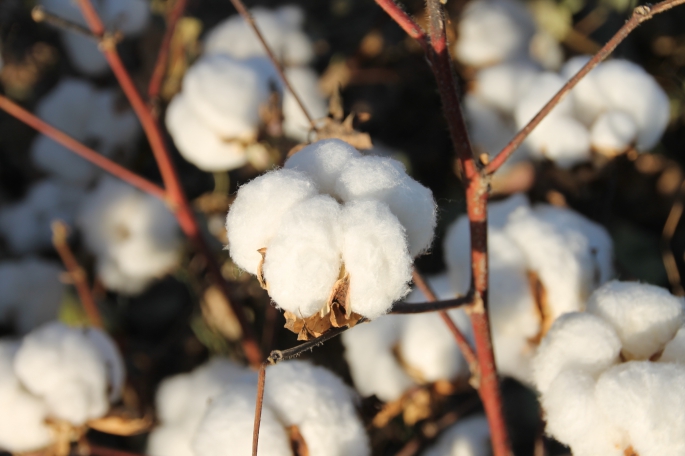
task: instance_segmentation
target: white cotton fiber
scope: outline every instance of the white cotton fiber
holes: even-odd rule
[[[46,179],[32,186],[28,193],[22,201],[6,206],[0,210],[0,232],[8,240],[8,245],[13,252],[21,254],[38,251],[49,248],[52,244],[52,238],[51,221],[60,220],[71,226],[83,196],[83,192],[80,188],[55,179]]]
[[[672,340],[667,343],[658,361],[663,362],[673,362],[685,365],[685,327],[681,327]]]
[[[192,455],[197,456],[225,456],[229,450],[231,454],[240,455],[251,455],[256,395],[257,390],[256,384],[242,383],[235,383],[227,386],[224,392],[213,400],[201,421],[192,441]],[[258,456],[293,456],[287,431],[269,405],[262,408],[258,450]],[[270,378],[267,374],[267,386]]]
[[[536,76],[540,71],[530,64],[523,62],[513,61],[515,62],[506,62],[482,69],[476,74],[474,95],[487,104],[497,109],[502,113],[512,115],[519,99],[529,91]]]
[[[627,150],[635,140],[637,135],[637,126],[630,115],[620,110],[613,110],[602,113],[597,119],[592,126],[590,134],[592,147],[604,154],[610,156],[616,155]]]
[[[104,177],[87,197],[83,204],[78,219],[78,225],[83,234],[86,246],[97,258],[96,268],[104,284],[110,289],[128,294],[138,294],[153,281],[175,268],[180,258],[182,242],[176,220],[166,207],[162,201],[113,178]]]
[[[292,67],[285,69],[286,76],[293,89],[304,105],[312,119],[320,119],[326,116],[328,112],[328,105],[323,94],[319,88],[319,78],[315,71],[309,68],[303,67]],[[305,114],[300,107],[292,93],[284,87],[283,104],[283,128],[286,135],[301,142],[307,142],[311,126]]]
[[[352,159],[361,157],[361,154],[353,147],[347,143],[339,139],[326,139],[308,145],[287,159],[284,165],[285,169],[294,169],[302,172],[308,175],[316,184],[320,191],[336,198],[335,187],[338,176],[342,170]]]
[[[13,325],[18,332],[23,334],[57,317],[65,288],[64,284],[60,280],[60,274],[64,271],[58,263],[31,257],[26,257],[20,260],[0,262],[0,321],[5,324]]]
[[[14,373],[13,364],[16,352],[20,343],[9,340],[0,340],[0,450],[16,453],[31,452],[45,447],[51,443],[52,437],[50,430],[45,423],[48,411],[44,402],[27,392],[21,384]]]
[[[561,316],[556,320],[538,348],[537,352],[533,361],[533,377],[537,389],[544,395],[555,378],[560,372],[567,370],[573,370],[585,372],[589,375],[595,376],[618,361],[621,348],[621,343],[615,331],[607,322],[591,314],[575,312]]]
[[[226,224],[231,258],[240,267],[255,275],[262,257],[258,250],[266,247],[277,232],[282,217],[294,206],[298,203],[316,195],[318,191],[315,184],[304,173],[294,170],[285,169],[267,173],[240,187],[236,198],[232,204],[228,213]]]
[[[601,113],[607,109],[606,99],[604,97],[602,88],[598,83],[597,74],[602,65],[600,62],[599,66],[590,71],[570,92],[569,97],[573,100],[574,112],[576,117],[587,126],[591,125]],[[582,55],[570,59],[561,67],[560,74],[564,80],[569,80],[590,60],[590,56]]]
[[[472,143],[475,147],[491,156],[495,156],[511,139],[515,133],[512,122],[508,119],[495,108],[485,103],[478,97],[471,94],[467,94],[464,99],[464,109],[469,133],[469,137]],[[509,165],[511,161],[520,158],[522,154],[518,152],[509,160],[504,165]]]
[[[641,456],[676,455],[685,453],[685,390],[679,386],[685,384],[685,367],[681,365],[633,361],[611,368],[599,378],[596,388],[596,399],[607,420],[619,429],[626,437],[625,446],[631,446],[635,453]]]
[[[424,456],[489,456],[492,452],[490,440],[490,432],[487,420],[485,416],[478,414],[461,419],[444,431],[439,437],[435,444],[421,454]]]
[[[593,293],[588,302],[587,311],[604,319],[614,327],[623,344],[622,355],[627,359],[647,359],[664,348],[665,344],[673,338],[685,319],[682,299],[671,295],[667,290],[652,285],[636,283],[611,281]]]
[[[339,276],[341,265],[340,249],[342,245],[341,218],[341,207],[331,196],[319,195],[298,203],[282,217],[278,231],[268,245],[263,268],[264,276],[269,288],[269,294],[280,307],[302,318],[308,317],[319,311],[326,303]]]
[[[341,220],[343,235],[342,260],[350,277],[350,295],[352,311],[371,319],[375,318],[387,312],[394,303],[409,292],[408,283],[411,279],[412,260],[407,249],[404,227],[383,203],[373,201],[355,201],[347,203],[343,209]]]
[[[90,419],[101,417],[109,410],[110,398],[118,397],[122,381],[123,361],[113,348],[103,349],[104,334],[92,335],[100,330],[93,328],[84,329],[70,328],[60,323],[54,322],[38,328],[24,338],[14,360],[14,368],[17,376],[30,392],[44,400],[51,415],[80,426]]]
[[[526,55],[528,50],[528,42],[535,32],[535,26],[531,17],[523,4],[512,0],[480,0],[468,4],[462,13],[461,19],[458,26],[458,39],[455,45],[455,52],[458,59],[464,64],[478,67],[494,64],[509,59],[514,60]]]

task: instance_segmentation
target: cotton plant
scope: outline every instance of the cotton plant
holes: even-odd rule
[[[552,323],[564,313],[583,310],[588,296],[598,287],[612,277],[612,241],[604,228],[569,209],[542,204],[531,206],[525,196],[519,194],[489,205],[488,217],[490,316],[496,361],[500,372],[528,384],[532,383],[531,360],[540,341]],[[471,269],[469,223],[466,217],[460,217],[449,229],[444,242],[445,257],[454,290],[463,295],[469,290]]]
[[[41,100],[36,110],[36,115],[49,124],[64,132],[79,141],[89,143],[100,153],[110,158],[125,157],[129,155],[140,133],[140,126],[135,115],[130,109],[118,107],[119,92],[113,89],[97,89],[89,81],[73,78],[65,78],[48,94]],[[30,147],[31,158],[36,167],[53,176],[76,185],[89,185],[101,172],[97,167],[45,135],[38,135]]]
[[[110,290],[129,295],[136,295],[142,292],[157,279],[162,277],[177,267],[180,260],[183,243],[177,223],[173,215],[162,201],[111,177],[103,177],[96,186],[85,198],[77,219],[77,225],[80,229],[87,249],[96,257],[95,269],[102,283]]]
[[[55,443],[56,436],[49,423],[63,423],[79,429],[91,420],[103,417],[120,397],[125,377],[123,361],[113,341],[101,330],[93,328],[72,328],[57,322],[51,322],[37,328],[18,341],[4,339],[0,341],[0,440],[0,449],[16,453],[40,450]]]
[[[357,397],[355,392],[329,371],[302,361],[287,361],[266,368],[266,380],[259,438],[259,454],[266,456],[294,456],[293,445],[299,446],[301,455],[324,456],[370,455],[369,441],[356,410]],[[223,392],[211,402],[195,434],[192,445],[195,456],[217,456],[226,454],[227,447],[235,454],[251,454],[254,420],[255,402],[257,386],[253,376],[252,380],[228,384]]]
[[[681,454],[685,451],[685,417],[682,411],[685,404],[685,394],[679,386],[685,382],[685,316],[683,298],[672,296],[666,289],[646,284],[611,281],[590,295],[586,311],[566,314],[556,321],[541,344],[533,363],[533,377],[547,421],[546,432],[569,447],[576,456],[606,456]]]
[[[65,285],[59,280],[63,270],[61,266],[55,262],[32,257],[25,257],[18,260],[6,260],[0,262],[0,323],[12,327],[20,334],[24,334],[41,325],[57,317],[65,289]]]
[[[134,37],[140,35],[148,24],[150,16],[149,3],[144,0],[95,0],[91,2],[109,32],[119,32],[126,37]],[[109,66],[107,61],[95,40],[70,30],[60,30],[61,38],[70,61],[79,72],[89,76],[101,76],[108,71]],[[43,6],[46,11],[86,27],[86,22],[76,1],[70,0],[39,0],[39,4]]]
[[[492,453],[490,438],[490,431],[486,417],[480,414],[476,414],[459,420],[454,424],[442,432],[435,443],[422,453],[423,456],[490,456]]]
[[[60,220],[69,225],[73,224],[75,216],[83,197],[83,189],[53,178],[40,181],[32,186],[25,197],[20,201],[6,206],[0,209],[0,233],[5,239],[10,250],[17,254],[33,253],[49,248],[52,244],[51,221]]]
[[[449,381],[468,380],[470,373],[469,367],[460,352],[451,333],[436,312],[410,315],[391,315],[356,327],[343,333],[342,340],[345,350],[344,355],[357,391],[364,397],[375,395],[379,399],[385,402],[391,402],[399,399],[410,389],[417,386],[439,381]],[[457,297],[446,274],[427,277],[427,281],[439,299],[450,299]],[[460,308],[448,311],[450,316],[463,333],[470,335],[470,324],[467,316]],[[405,302],[425,302],[426,298],[416,288],[405,300]]]
[[[337,327],[363,317],[373,319],[387,312],[395,301],[408,294],[413,258],[430,248],[436,221],[436,208],[431,191],[408,176],[402,164],[392,159],[363,155],[347,143],[335,138],[312,143],[289,158],[283,168],[269,172],[240,187],[227,216],[226,224],[230,255],[237,266],[258,277],[278,307],[288,312],[289,318],[300,320],[300,325],[292,328],[303,337],[313,336],[311,321],[301,321],[317,315]]]

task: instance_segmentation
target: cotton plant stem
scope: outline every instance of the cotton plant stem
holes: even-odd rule
[[[293,88],[288,79],[283,68],[283,66],[276,57],[271,48],[265,39],[254,19],[241,0],[230,0],[233,5],[239,13],[252,29],[258,38],[268,56],[278,73],[286,88],[291,94],[304,114],[312,129],[316,131],[316,124],[314,120],[301,99]]]
[[[641,24],[656,15],[664,12],[676,6],[683,4],[685,0],[666,0],[655,5],[642,5],[635,8],[631,17],[601,49],[568,81],[536,115],[532,120],[517,133],[514,137],[485,168],[486,174],[492,174],[498,170],[536,127],[568,93],[585,76],[602,61],[606,59],[625,38],[636,28]]]
[[[158,98],[164,79],[167,73],[168,62],[171,43],[176,29],[176,25],[183,15],[187,5],[187,0],[176,0],[174,5],[169,14],[167,20],[166,30],[161,44],[150,81],[148,87],[148,99],[154,104]]]
[[[262,363],[259,369],[256,400],[253,429],[252,452],[252,456],[257,456],[260,426],[261,422],[261,416],[263,408],[264,392],[266,377],[266,363]]]
[[[42,6],[39,5],[34,7],[31,12],[31,16],[34,21],[38,23],[41,22],[45,22],[56,27],[70,31],[92,39],[96,41],[99,39],[87,28],[80,24],[67,20],[48,11]]]
[[[52,239],[53,244],[68,272],[72,282],[75,287],[83,308],[88,318],[90,325],[97,328],[103,328],[103,322],[87,281],[86,271],[81,267],[70,248],[67,241],[68,233],[68,227],[63,221],[53,221],[51,225],[53,234]]]
[[[220,268],[210,248],[204,239],[195,216],[183,190],[157,120],[139,93],[130,75],[119,56],[114,42],[109,37],[102,22],[90,0],[78,0],[81,11],[92,32],[98,37],[102,37],[101,48],[115,76],[141,123],[160,171],[170,206],[176,217],[182,230],[199,252],[205,257],[210,277],[219,287],[237,318],[242,330],[242,344],[245,355],[251,365],[259,366],[263,358],[257,339],[242,307],[231,299],[226,282],[221,274]]]
[[[681,296],[685,295],[681,278],[671,245],[671,241],[679,224],[682,217],[684,207],[682,199],[685,195],[685,182],[682,182],[663,228],[661,241],[662,259],[671,287],[673,295]]]
[[[402,302],[394,304],[392,309],[387,313],[397,315],[426,313],[453,309],[471,305],[473,302],[473,293],[471,292],[465,296],[464,296],[451,299],[431,302],[411,303]]]

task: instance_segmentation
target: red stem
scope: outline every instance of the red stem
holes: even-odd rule
[[[252,448],[252,456],[257,456],[258,451],[259,431],[260,431],[261,417],[263,406],[266,370],[266,363],[262,363],[258,372],[258,377],[256,401],[254,418]]]
[[[152,101],[157,100],[165,76],[167,72],[167,67],[171,42],[178,22],[183,15],[187,4],[187,0],[176,0],[174,5],[168,16],[167,22],[167,26],[158,54],[152,75],[149,83],[148,92],[148,99]]]
[[[417,40],[427,55],[429,53],[428,40],[424,30],[393,0],[376,0],[376,3],[413,39]]]

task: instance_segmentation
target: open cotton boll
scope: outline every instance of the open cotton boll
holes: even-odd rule
[[[230,448],[231,454],[242,455],[251,454],[252,446],[252,436],[254,425],[255,401],[257,389],[255,384],[239,383],[228,386],[224,392],[212,401],[200,423],[192,441],[192,455],[197,456],[224,456]],[[259,456],[293,456],[287,431],[281,423],[276,414],[269,406],[265,406],[262,410],[260,426],[258,452]],[[267,378],[267,386],[271,382]]]
[[[394,303],[409,292],[408,284],[411,279],[412,259],[408,252],[404,228],[385,205],[377,201],[352,201],[345,205],[342,212],[341,223],[343,230],[342,260],[350,277],[349,293],[351,310],[371,320],[387,312]]]
[[[289,361],[268,367],[264,400],[266,405],[273,410],[285,427],[297,426],[307,446],[309,456],[335,456],[358,455],[362,456],[370,454],[369,441],[355,407],[357,399],[356,393],[342,382],[337,376],[325,369],[303,361]]]
[[[591,144],[594,149],[607,156],[612,157],[627,150],[636,139],[637,131],[637,126],[631,116],[623,111],[615,110],[611,110],[600,115],[592,126],[590,133]]]
[[[285,169],[294,169],[302,172],[309,176],[315,183],[321,192],[326,193],[335,197],[335,186],[338,175],[351,159],[362,157],[358,150],[347,143],[339,139],[325,139],[308,145],[287,159],[284,165]]]
[[[612,281],[606,284],[591,295],[587,305],[587,311],[604,319],[614,327],[623,345],[622,354],[626,359],[648,359],[653,355],[663,349],[665,344],[672,339],[682,325],[685,318],[683,307],[684,303],[682,299],[672,295],[665,289],[652,285],[627,282]]]
[[[328,106],[324,96],[319,87],[319,77],[314,71],[308,68],[300,67],[285,68],[285,73],[288,80],[307,110],[312,119],[319,119],[325,117],[328,112]],[[311,126],[305,114],[300,107],[297,101],[290,90],[284,89],[283,108],[283,128],[286,135],[299,141],[306,142],[308,138]]]
[[[487,104],[506,114],[512,115],[519,99],[529,91],[534,80],[539,71],[533,66],[524,62],[516,61],[512,62],[506,62],[482,69],[476,74],[474,95]]]
[[[168,129],[181,155],[188,161],[204,171],[213,172],[230,170],[244,166],[248,162],[244,147],[239,141],[224,141],[202,121],[189,104],[185,93],[179,93],[172,100],[167,109],[165,120]]]
[[[313,47],[310,41],[300,28],[304,18],[302,10],[295,6],[285,6],[272,11],[262,8],[253,8],[250,12],[270,48],[278,60],[287,66],[294,65],[304,65],[310,62],[314,55]],[[256,56],[267,56],[263,46],[250,26],[238,15],[230,17],[210,30],[205,39],[205,54],[227,54],[237,58],[246,58]]]
[[[515,133],[512,122],[504,117],[496,108],[492,107],[484,102],[478,97],[471,94],[467,94],[464,101],[465,114],[469,132],[469,136],[473,145],[489,155],[494,157],[511,139]],[[510,159],[506,161],[504,166],[510,166],[514,161],[518,161],[526,155],[518,151]]]
[[[535,26],[532,18],[524,5],[514,0],[481,0],[468,4],[462,13],[461,19],[458,26],[458,39],[455,45],[455,52],[458,59],[464,64],[478,67],[489,65],[506,60],[513,60],[527,55],[529,41],[535,32]],[[491,33],[494,29],[498,33]]]
[[[685,327],[681,327],[672,340],[667,343],[658,361],[663,362],[673,362],[685,365]]]
[[[15,355],[20,343],[9,340],[0,340],[0,450],[16,453],[22,453],[38,450],[50,444],[52,440],[51,432],[45,422],[47,415],[47,408],[44,402],[28,393],[22,386],[14,373],[13,364]]]
[[[56,318],[65,288],[59,277],[62,272],[62,267],[57,263],[30,257],[19,260],[0,262],[0,322],[13,324],[18,332],[23,334],[40,325]]]
[[[211,129],[224,139],[244,138],[255,134],[260,121],[260,107],[268,103],[272,88],[280,92],[280,82],[273,66],[267,59],[259,57],[241,60],[222,54],[211,54],[198,60],[186,73],[183,80],[182,89],[188,103],[196,115]]]
[[[469,417],[461,419],[442,433],[435,444],[421,454],[424,456],[488,456],[492,453],[490,439],[490,432],[488,423],[486,417],[482,415],[474,415]]]
[[[8,246],[13,252],[23,254],[49,248],[52,244],[51,221],[60,220],[69,225],[73,224],[75,214],[82,199],[83,192],[80,188],[72,186],[55,179],[46,179],[32,186],[28,193],[22,201],[6,206],[0,210],[0,232],[6,238]]]
[[[362,325],[358,325],[342,334],[342,341],[345,348],[344,355],[357,391],[364,397],[375,395],[382,401],[389,402],[399,398],[406,390],[415,385],[415,381],[405,372],[398,359],[393,353],[393,349],[398,342],[407,317],[398,315],[390,315]]]
[[[102,334],[93,336],[100,329],[90,328],[86,329],[70,328],[61,323],[53,322],[36,329],[24,338],[14,360],[14,368],[17,376],[30,392],[44,400],[51,416],[69,421],[73,425],[81,425],[90,419],[101,417],[108,411],[110,404],[110,396],[120,395],[120,388],[115,390],[115,386],[121,386],[121,378],[117,374],[123,371],[123,361],[113,349],[104,350],[102,346],[106,336]]]
[[[230,254],[235,264],[256,276],[262,257],[258,250],[266,248],[273,237],[277,232],[282,217],[295,205],[318,194],[316,186],[305,174],[295,170],[284,169],[267,173],[240,187],[236,197],[229,210],[226,221],[226,225]]]
[[[301,202],[290,209],[282,218],[278,231],[268,244],[263,267],[264,278],[268,284],[270,297],[282,308],[301,318],[306,318],[318,312],[326,303],[339,276],[341,265],[340,251],[342,240],[340,228],[341,206],[329,195],[319,195]]]
[[[588,313],[573,312],[562,316],[556,320],[539,346],[533,362],[533,376],[536,387],[543,395],[548,391],[549,386],[560,372],[568,370],[582,371],[589,375],[596,376],[605,369],[619,361],[619,356],[621,348],[621,341],[611,325],[600,318]]]
[[[113,178],[104,177],[87,197],[83,204],[78,219],[78,225],[83,233],[86,246],[97,258],[97,269],[104,284],[110,289],[124,293],[136,294],[153,281],[175,268],[180,258],[182,243],[176,220],[161,201]]]
[[[685,391],[677,386],[685,384],[685,365],[654,363],[645,362],[630,362],[616,366],[608,370],[599,378],[596,388],[596,399],[607,420],[619,429],[625,437],[621,450],[625,450],[625,454],[631,454],[627,448],[631,447],[634,453],[641,456],[673,455],[685,453]]]

